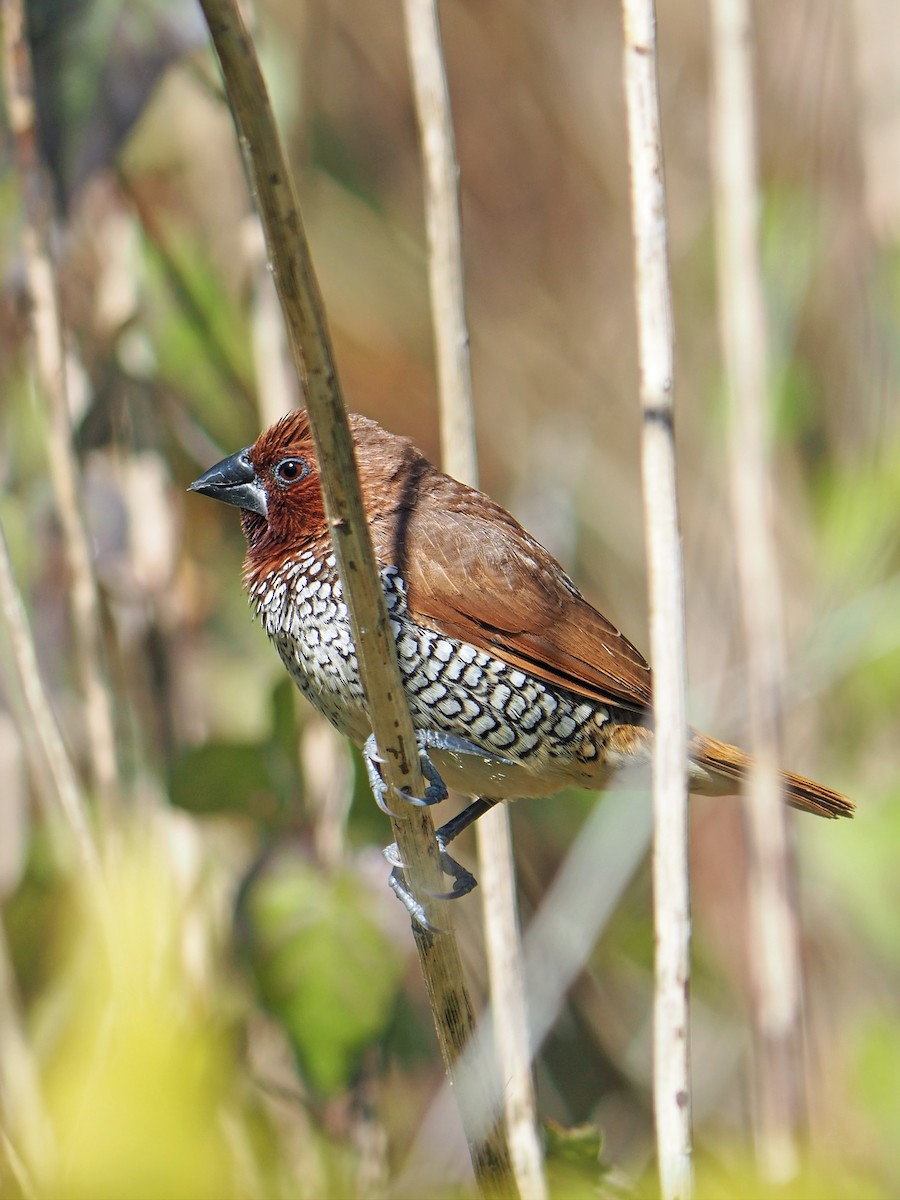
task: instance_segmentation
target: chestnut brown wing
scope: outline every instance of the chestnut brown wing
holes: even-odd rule
[[[583,598],[556,560],[505,511],[481,494],[436,473],[436,478],[420,492],[414,506],[373,524],[377,550],[382,561],[394,563],[406,579],[408,603],[419,623],[484,649],[542,681],[600,702],[636,711],[646,710],[651,704],[651,671],[639,651]]]

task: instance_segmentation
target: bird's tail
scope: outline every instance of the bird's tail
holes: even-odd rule
[[[748,775],[751,764],[750,756],[737,748],[700,733],[694,733],[689,748],[691,763],[691,790],[707,794],[727,794],[736,790],[734,784],[741,785]],[[855,804],[846,797],[820,784],[790,772],[783,772],[782,783],[788,804],[795,808],[827,818],[853,817]]]

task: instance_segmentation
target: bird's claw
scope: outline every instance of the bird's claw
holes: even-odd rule
[[[398,844],[394,842],[382,850],[383,856],[387,861],[391,867],[403,871],[409,866],[400,857]]]
[[[477,886],[477,881],[473,874],[449,854],[444,847],[438,834],[439,861],[443,874],[454,880],[452,888],[448,891],[441,892],[427,891],[429,897],[435,899],[449,900],[458,898],[468,894]],[[405,872],[409,867],[400,857],[398,844],[395,842],[384,848],[383,856],[395,872]]]
[[[379,753],[374,734],[370,735],[363,748],[363,756],[366,766],[368,780],[378,807],[390,817],[397,816],[388,806],[386,798],[389,793],[414,806],[429,806],[439,803],[448,797],[447,788],[427,753],[428,735],[418,731],[416,737],[419,749],[422,772],[426,782],[426,786],[423,797],[415,797],[389,783],[384,779],[380,766],[386,761]]]
[[[423,905],[418,901],[409,888],[403,871],[396,867],[391,873],[388,885],[407,910],[411,918],[414,927],[426,934],[435,935],[447,932],[434,924],[430,920]]]
[[[477,885],[477,880],[474,875],[453,858],[442,848],[439,859],[442,870],[445,875],[453,879],[453,885],[449,891],[441,892],[427,892],[433,899],[446,900],[458,899],[470,893]]]
[[[393,869],[390,878],[390,887],[409,913],[414,924],[427,933],[434,934],[444,932],[430,921],[423,906],[409,887],[406,876],[406,864],[400,859],[399,850],[396,842],[384,848],[383,855]],[[425,891],[430,900],[453,900],[465,896],[478,885],[474,875],[449,855],[438,838],[440,866],[444,874],[454,880],[450,890],[443,892]]]

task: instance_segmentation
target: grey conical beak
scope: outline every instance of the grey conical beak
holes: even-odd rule
[[[266,517],[267,513],[267,497],[250,460],[247,448],[214,465],[190,485],[189,489]]]

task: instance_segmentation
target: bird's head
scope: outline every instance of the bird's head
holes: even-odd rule
[[[331,545],[320,485],[320,473],[307,413],[302,410],[289,413],[261,434],[254,444],[219,462],[191,484],[189,489],[239,507],[248,547],[244,579],[249,587],[301,549],[313,548],[322,553]],[[384,561],[399,565],[405,557],[404,539],[410,516],[425,488],[446,477],[440,476],[408,439],[391,434],[369,418],[354,413],[348,414],[365,506],[377,552]]]
[[[254,444],[226,458],[208,470],[190,485],[189,489],[233,505],[241,510],[242,525],[248,544],[248,567],[251,573],[325,534],[326,526],[316,458],[306,411],[296,411],[288,414],[262,433]]]

